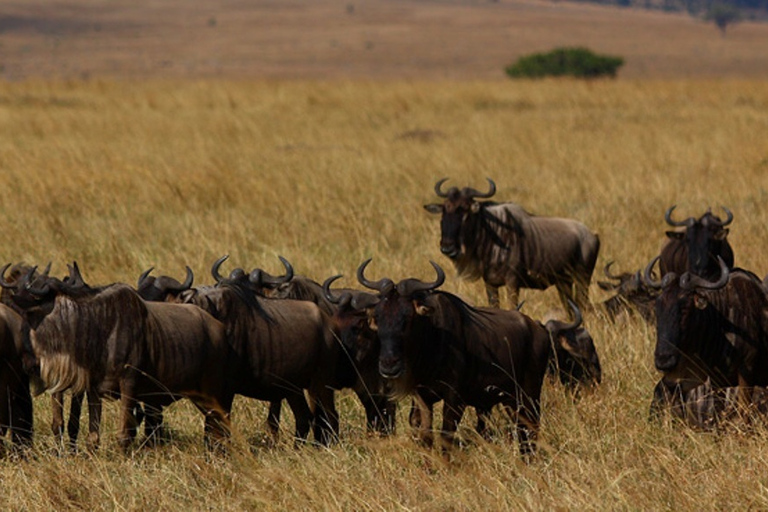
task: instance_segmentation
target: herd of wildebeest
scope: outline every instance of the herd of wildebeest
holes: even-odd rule
[[[525,457],[535,452],[540,420],[541,389],[548,373],[577,395],[579,389],[599,385],[602,371],[593,340],[583,324],[582,309],[601,310],[609,321],[634,312],[656,326],[655,367],[663,374],[652,394],[651,417],[667,411],[699,428],[715,428],[724,419],[767,408],[764,387],[768,385],[768,290],[755,274],[734,266],[734,253],[726,237],[734,215],[724,206],[725,220],[708,211],[698,218],[673,220],[674,205],[663,216],[671,227],[659,255],[635,273],[612,274],[608,263],[600,286],[616,294],[601,304],[590,304],[588,293],[600,246],[599,237],[577,220],[532,215],[513,202],[491,202],[497,188],[491,179],[486,193],[469,187],[444,189],[445,178],[434,185],[442,203],[424,205],[427,211],[441,215],[440,251],[452,261],[461,277],[484,282],[491,307],[477,307],[440,288],[446,279],[442,267],[431,261],[436,275],[431,280],[372,278],[371,258],[359,265],[355,276],[363,289],[334,287],[342,276],[331,276],[322,283],[295,274],[290,263],[280,256],[286,274],[274,276],[260,269],[221,271],[226,255],[211,265],[214,284],[193,287],[193,272],[188,266],[185,282],[144,271],[135,287],[119,283],[96,287],[87,284],[75,262],[61,279],[24,263],[6,264],[0,273],[2,289],[0,312],[0,435],[10,431],[12,444],[23,452],[33,444],[33,396],[47,390],[52,394],[53,433],[64,444],[63,392],[71,393],[71,410],[66,428],[70,447],[76,449],[82,403],[86,397],[89,416],[88,450],[98,447],[102,398],[120,400],[118,445],[128,451],[143,421],[146,444],[168,441],[162,410],[178,399],[188,398],[204,416],[204,437],[207,447],[226,450],[233,399],[238,395],[269,402],[267,426],[277,436],[283,399],[294,413],[296,440],[329,444],[339,438],[339,418],[334,399],[337,390],[352,388],[364,407],[368,431],[386,436],[395,430],[397,401],[410,397],[409,424],[420,443],[432,444],[433,405],[443,400],[442,425],[437,441],[444,450],[456,442],[455,435],[467,406],[476,409],[478,435],[490,437],[489,416],[497,404],[512,423],[509,434]],[[517,305],[519,288],[545,289],[555,285],[568,316],[543,322],[528,317],[520,305],[511,310],[499,309],[499,288],[506,285],[511,304]]]

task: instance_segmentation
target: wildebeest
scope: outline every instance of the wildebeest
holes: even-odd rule
[[[442,214],[440,248],[442,253],[451,259],[462,277],[474,280],[483,278],[491,307],[499,307],[498,288],[506,284],[509,291],[509,299],[513,307],[517,306],[520,288],[545,289],[552,285],[556,286],[564,306],[568,310],[567,298],[572,298],[581,309],[589,306],[588,288],[597,259],[600,244],[598,236],[577,220],[532,215],[515,203],[480,202],[475,199],[491,198],[496,192],[496,184],[489,178],[490,190],[484,193],[468,187],[461,189],[452,186],[447,192],[440,189],[447,178],[438,181],[434,189],[436,194],[446,200],[441,204],[428,204],[423,207],[431,213]]]
[[[250,287],[248,275],[241,269],[235,269],[227,279],[219,274],[219,269],[227,255],[214,262],[211,272],[217,284],[214,288],[188,290],[179,296],[179,300],[196,305],[209,312],[224,323],[233,355],[228,372],[228,387],[233,393],[277,404],[284,399],[288,401],[295,418],[297,439],[306,439],[313,422],[317,442],[328,443],[338,436],[338,414],[335,408],[332,386],[339,349],[328,316],[315,304],[308,301],[267,299],[256,295]],[[275,435],[279,424],[279,417],[270,416],[269,425]],[[313,411],[307,403],[304,390],[309,394]],[[270,407],[270,412],[275,413],[274,407]]]
[[[186,266],[186,280],[182,283],[174,278],[166,276],[155,277],[149,275],[152,271],[154,267],[150,268],[142,273],[138,279],[137,286],[137,290],[139,294],[144,300],[156,302],[159,301],[167,301],[174,302],[178,294],[191,288],[194,280],[194,275],[190,267]]]
[[[733,214],[727,208],[723,207],[727,217],[723,220],[713,214],[709,208],[699,219],[690,217],[682,221],[676,221],[672,219],[672,213],[676,206],[672,206],[665,213],[665,220],[669,226],[686,229],[679,231],[666,231],[667,239],[661,249],[660,254],[659,268],[662,276],[672,271],[679,275],[689,271],[696,275],[710,279],[716,279],[720,272],[717,257],[721,257],[729,269],[734,267],[734,254],[727,237],[729,230],[725,228],[733,221]]]
[[[603,290],[616,292],[613,296],[601,303],[609,319],[613,321],[623,312],[631,314],[637,312],[646,322],[653,322],[655,318],[654,309],[655,302],[659,292],[645,285],[642,278],[642,269],[633,273],[625,272],[618,274],[611,274],[610,269],[613,262],[609,262],[603,270],[606,277],[615,282],[598,281],[598,286]]]
[[[654,415],[669,403],[669,397],[679,393],[684,394],[709,380],[714,389],[737,386],[745,390],[750,387],[768,385],[768,323],[765,316],[768,311],[768,298],[758,278],[750,272],[740,269],[729,270],[726,263],[719,257],[720,274],[714,282],[690,272],[666,274],[659,283],[650,277],[650,271],[660,257],[656,257],[645,269],[644,278],[648,284],[662,290],[656,303],[657,339],[654,355],[655,367],[664,374],[655,389],[651,410]]]
[[[0,438],[3,438],[9,430],[13,446],[26,447],[31,446],[33,437],[33,405],[29,387],[29,378],[23,370],[22,361],[23,340],[22,317],[5,304],[0,304]]]
[[[363,286],[378,291],[378,301],[369,311],[370,327],[376,330],[380,344],[379,371],[389,382],[393,393],[398,396],[414,395],[417,410],[411,414],[411,422],[422,442],[431,443],[433,405],[440,400],[444,400],[441,444],[452,443],[466,406],[474,407],[480,416],[486,416],[495,404],[502,404],[507,413],[515,417],[521,454],[533,453],[539,427],[541,390],[552,348],[551,336],[558,343],[568,344],[569,339],[550,332],[539,323],[517,311],[472,307],[453,294],[436,290],[446,280],[443,270],[432,261],[438,279],[427,283],[411,278],[395,283],[387,277],[373,283],[363,275],[370,259],[358,267],[357,278]],[[482,429],[485,425],[485,417],[477,425]]]
[[[193,306],[144,302],[131,287],[120,283],[96,288],[85,285],[77,269],[77,278],[67,282],[49,277],[41,284],[31,282],[28,276],[17,285],[13,298],[26,320],[25,368],[41,393],[45,388],[55,392],[70,389],[74,394],[87,390],[101,396],[121,399],[119,445],[127,451],[135,434],[136,420],[133,411],[136,402],[141,401],[152,406],[166,405],[181,397],[188,397],[205,416],[205,439],[208,446],[222,441],[229,435],[229,412],[232,400],[225,387],[224,377],[229,350],[224,337],[224,326],[207,313]]]
[[[668,389],[662,386],[661,391],[669,394],[662,401],[667,404],[672,416],[685,422],[689,427],[699,430],[706,431],[721,430],[725,427],[736,422],[749,422],[756,417],[765,419],[768,414],[768,388],[759,386],[751,388],[743,389],[737,386],[727,387],[714,387],[709,378],[705,383],[697,386],[685,393],[679,388]],[[746,404],[742,402],[746,393]]]

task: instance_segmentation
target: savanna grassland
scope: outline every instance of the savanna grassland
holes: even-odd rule
[[[615,259],[615,270],[636,270],[656,254],[663,240],[665,208],[677,203],[676,216],[699,215],[709,207],[728,206],[736,216],[729,233],[738,264],[764,276],[767,270],[768,83],[740,80],[469,82],[332,82],[144,81],[30,81],[0,84],[0,211],[2,262],[53,263],[53,274],[65,274],[66,264],[76,259],[88,283],[133,282],[144,269],[182,277],[185,264],[193,267],[197,284],[211,283],[209,269],[215,259],[229,253],[223,272],[237,266],[280,272],[279,254],[290,260],[298,272],[319,280],[342,272],[344,285],[353,285],[356,266],[371,256],[370,277],[433,279],[430,258],[446,268],[449,276],[443,287],[478,305],[486,303],[481,284],[460,282],[438,249],[439,221],[421,207],[436,200],[432,187],[438,178],[451,177],[450,183],[485,188],[485,176],[496,180],[499,200],[515,200],[534,213],[578,218],[600,234],[602,245],[598,268]],[[448,462],[411,442],[404,420],[405,403],[401,403],[399,429],[391,440],[366,437],[361,408],[350,393],[339,395],[342,425],[341,443],[330,448],[291,447],[291,414],[286,409],[281,444],[270,449],[264,429],[265,405],[238,398],[233,415],[234,436],[228,457],[209,456],[202,447],[202,417],[187,402],[173,404],[166,417],[175,439],[164,448],[139,447],[127,457],[116,448],[116,404],[106,406],[102,448],[96,455],[56,456],[47,396],[36,398],[36,450],[30,459],[0,461],[1,503],[5,510],[174,510],[178,509],[507,510],[579,509],[736,510],[768,508],[768,430],[736,428],[722,435],[693,432],[670,423],[650,424],[646,415],[657,373],[652,365],[654,330],[633,317],[611,325],[597,309],[584,315],[603,362],[603,383],[596,391],[571,400],[557,382],[545,382],[540,457],[527,466],[519,459],[516,445],[501,438],[487,445],[471,435],[472,414],[462,423],[465,446],[453,452]],[[558,304],[554,292],[523,291],[524,312],[539,319]],[[592,285],[593,303],[607,296]]]

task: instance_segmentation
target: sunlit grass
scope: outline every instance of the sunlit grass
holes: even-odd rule
[[[211,283],[210,266],[220,255],[231,254],[223,272],[235,266],[281,272],[278,254],[287,258],[298,272],[319,280],[343,272],[342,285],[354,285],[354,269],[369,256],[371,277],[433,279],[430,258],[445,267],[449,277],[444,287],[477,304],[486,304],[481,284],[460,282],[438,249],[439,221],[421,207],[437,200],[432,189],[438,178],[451,177],[450,184],[483,188],[489,176],[498,184],[497,200],[515,200],[534,213],[578,218],[599,233],[602,245],[598,268],[615,259],[614,270],[636,270],[655,256],[663,240],[665,209],[674,204],[681,218],[725,205],[736,215],[729,234],[739,264],[761,275],[768,272],[765,174],[768,168],[768,83],[746,81],[437,83],[209,82],[35,83],[0,84],[0,218],[3,262],[53,263],[53,274],[65,274],[67,263],[77,259],[87,283],[134,282],[145,268],[183,278],[185,264],[195,271],[196,284]],[[264,430],[265,405],[239,398],[232,417],[236,432],[228,458],[206,455],[202,442],[202,418],[188,402],[173,404],[166,417],[174,439],[168,446],[121,455],[116,444],[116,403],[105,406],[102,449],[95,455],[56,456],[47,397],[36,398],[36,454],[27,461],[0,461],[5,509],[230,509],[555,509],[736,509],[768,507],[768,452],[765,433],[702,434],[646,421],[651,392],[658,375],[651,364],[655,331],[635,318],[610,325],[597,310],[585,316],[603,361],[604,383],[598,390],[573,401],[557,383],[545,383],[540,458],[528,466],[520,462],[515,445],[502,439],[487,445],[473,439],[469,417],[462,431],[469,442],[447,462],[411,442],[402,403],[396,437],[385,440],[366,437],[362,410],[351,393],[341,393],[342,441],[331,449],[291,447],[292,418],[287,408],[280,443],[271,449]],[[559,304],[553,292],[523,291],[524,312],[538,319]],[[430,131],[431,137],[402,136],[415,130]],[[592,286],[594,303],[607,296]]]

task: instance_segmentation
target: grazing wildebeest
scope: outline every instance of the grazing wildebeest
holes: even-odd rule
[[[440,248],[442,253],[451,259],[462,277],[474,280],[483,278],[490,306],[499,307],[498,288],[506,284],[512,308],[517,306],[520,288],[545,289],[555,285],[565,308],[569,309],[567,299],[571,297],[581,309],[589,306],[588,287],[596,262],[600,245],[599,237],[577,220],[531,215],[516,203],[479,202],[475,200],[489,198],[495,194],[496,184],[489,178],[490,190],[484,193],[468,187],[461,189],[452,186],[447,192],[440,189],[447,178],[438,181],[435,186],[435,193],[446,200],[441,204],[428,204],[423,207],[431,213],[442,214]]]
[[[0,304],[0,438],[3,438],[9,430],[13,446],[24,447],[31,447],[33,436],[33,405],[29,387],[29,379],[22,366],[23,333],[22,326],[22,317],[5,304]]]
[[[567,346],[569,339],[550,332],[539,323],[517,311],[472,307],[453,294],[436,290],[444,281],[446,275],[437,264],[431,261],[438,278],[430,284],[411,278],[396,283],[386,278],[373,282],[363,275],[370,259],[358,267],[357,278],[363,286],[378,291],[378,302],[368,310],[370,326],[376,331],[380,344],[379,371],[389,382],[395,396],[414,395],[416,407],[409,418],[420,440],[428,444],[432,442],[432,406],[439,400],[444,400],[441,445],[453,443],[455,433],[467,406],[475,407],[480,416],[486,416],[495,404],[502,404],[506,412],[515,417],[521,454],[533,453],[539,427],[541,390],[552,348],[552,339]],[[477,426],[483,428],[486,422],[484,417]]]
[[[768,385],[768,323],[765,316],[768,311],[768,298],[758,278],[750,272],[740,269],[729,270],[722,258],[718,258],[721,273],[714,282],[688,271],[680,275],[673,272],[665,275],[659,283],[650,277],[651,269],[659,259],[658,255],[645,269],[644,278],[648,285],[662,290],[656,303],[657,339],[654,355],[655,367],[664,374],[655,389],[651,410],[653,416],[670,403],[676,394],[683,396],[692,389],[709,381],[714,389],[737,386],[747,392],[748,387]]]
[[[724,221],[712,214],[710,208],[698,219],[690,217],[682,221],[676,221],[672,219],[672,213],[676,206],[672,206],[665,213],[665,220],[669,226],[686,229],[679,231],[666,231],[667,239],[661,249],[660,254],[659,268],[662,276],[672,271],[679,275],[689,271],[696,275],[710,279],[716,279],[720,272],[717,257],[721,257],[729,269],[734,267],[734,253],[727,239],[729,230],[725,228],[733,221],[733,215],[727,208],[722,207],[728,217]]]
[[[166,405],[181,397],[188,397],[205,416],[205,439],[208,446],[222,441],[229,435],[229,412],[232,400],[225,387],[226,364],[229,353],[223,325],[207,313],[194,306],[144,302],[130,286],[118,284],[95,288],[85,285],[75,264],[77,276],[68,282],[53,278],[32,282],[29,274],[17,284],[13,298],[26,320],[25,367],[39,393],[48,388],[55,392],[69,389],[74,393],[91,392],[95,395],[121,399],[119,445],[127,451],[135,436],[136,420],[133,411],[136,402],[142,401],[151,406]],[[90,446],[98,445],[99,402],[98,410],[91,420],[95,427],[89,436]],[[0,274],[0,284],[7,284]]]
[[[614,282],[598,281],[598,286],[602,289],[608,291],[614,291],[615,295],[601,303],[609,319],[613,321],[623,312],[630,314],[637,313],[647,322],[653,322],[655,318],[654,309],[658,291],[645,285],[642,278],[642,269],[634,273],[624,272],[617,274],[611,274],[610,269],[613,262],[609,262],[604,269],[604,274]]]
[[[228,388],[234,393],[272,403],[268,423],[275,436],[279,427],[279,416],[272,415],[280,409],[272,406],[284,399],[288,401],[295,418],[297,439],[306,439],[314,420],[314,433],[317,441],[326,444],[338,437],[338,414],[335,408],[333,384],[339,348],[328,317],[317,305],[308,301],[270,299],[258,296],[250,286],[249,277],[242,269],[235,269],[227,279],[219,275],[219,269],[227,255],[214,262],[211,272],[217,284],[214,288],[188,290],[179,296],[179,300],[196,305],[208,311],[225,324],[227,331],[227,338],[233,351],[233,359],[228,370]],[[304,395],[304,389],[309,393],[311,409]]]

